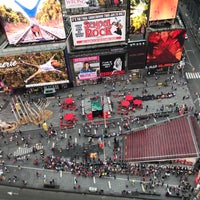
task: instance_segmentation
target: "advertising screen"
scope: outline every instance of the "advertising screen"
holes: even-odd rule
[[[150,7],[149,17],[149,21],[156,21],[161,20],[174,19],[176,17],[178,2],[178,0],[167,0],[163,1],[157,0],[151,0]]]
[[[75,76],[76,74],[76,79],[80,81],[87,80],[94,80],[98,78],[99,76],[100,65],[99,62],[99,56],[91,56],[89,57],[73,58],[72,60],[74,68]]]
[[[147,60],[147,64],[160,64],[175,63],[180,61],[181,60],[182,54],[185,38],[186,31],[182,29],[178,29],[174,30],[169,30],[158,32],[153,32],[149,33],[148,41]]]
[[[107,0],[65,0],[65,3],[66,9],[81,8],[88,8],[88,11],[96,11],[100,9],[101,7],[103,8],[111,6],[118,6],[124,3],[123,2],[122,0],[111,0],[113,1]]]
[[[134,0],[130,0],[130,34],[143,34],[145,33],[145,29],[147,25],[147,17],[149,6],[149,0],[144,0],[138,1]]]
[[[124,11],[117,11],[113,12],[97,13],[92,14],[80,15],[72,16],[70,17],[71,21],[72,32],[73,38],[74,46],[89,45],[94,44],[105,43],[118,42],[125,41],[126,29],[126,12]]]
[[[32,87],[50,85],[66,83],[68,82],[68,76],[66,70],[65,58],[63,50],[48,52],[44,52],[28,54],[13,56],[0,57],[0,80],[4,80],[4,84],[12,88],[17,88],[26,86],[27,87]]]
[[[129,47],[128,50],[128,68],[129,70],[136,69],[144,69],[146,64],[146,45],[142,45],[140,46]]]
[[[124,74],[125,72],[125,54],[116,54],[114,55],[110,55],[100,56],[100,76],[108,76],[120,74]]]
[[[89,0],[65,0],[65,5],[67,9],[76,8],[88,7],[89,5]]]
[[[30,1],[24,0],[0,0],[0,18],[2,19],[9,44],[31,43],[56,40],[60,40],[65,38],[65,33],[62,15],[60,1],[58,0],[28,0]]]

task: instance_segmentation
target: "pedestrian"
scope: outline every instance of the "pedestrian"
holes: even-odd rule
[[[145,112],[149,111],[148,110],[148,105],[146,105]]]

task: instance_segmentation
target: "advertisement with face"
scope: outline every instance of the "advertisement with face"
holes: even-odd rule
[[[150,6],[149,21],[156,21],[161,20],[174,19],[176,17],[178,2],[178,0],[167,0],[163,1],[157,0],[151,0]]]
[[[185,38],[186,31],[183,29],[178,29],[174,30],[169,30],[158,32],[153,32],[149,33],[148,41],[147,58],[147,64],[160,64],[175,63],[180,61],[182,56],[182,54]]]
[[[0,0],[0,18],[2,19],[9,44],[14,44],[38,42],[57,40],[65,39],[65,33],[62,15],[61,9],[61,5],[59,0],[33,0],[29,1],[25,0]]]
[[[88,45],[95,44],[103,43],[120,42],[125,41],[126,29],[126,12],[124,11],[116,11],[114,12],[110,12],[100,13],[81,15],[72,16],[70,17],[71,23],[74,46]]]
[[[116,55],[112,55],[100,56],[100,76],[108,76],[120,74],[124,74],[125,72],[125,54],[114,54]]]
[[[99,78],[99,71],[100,67],[99,60],[99,56],[91,56],[89,57],[73,58],[72,60],[74,68],[75,76],[76,76],[76,80],[80,81],[89,80],[94,80]]]
[[[147,17],[149,6],[149,0],[143,0],[139,1],[135,0],[130,0],[130,34],[143,34],[145,33],[145,29],[147,25]]]
[[[68,76],[66,70],[65,58],[63,50],[58,50],[60,51],[46,52],[34,53],[15,56],[0,57],[0,80],[3,80],[5,85],[12,88],[17,88],[26,86],[27,87],[35,87],[40,86],[60,84],[68,82]]]

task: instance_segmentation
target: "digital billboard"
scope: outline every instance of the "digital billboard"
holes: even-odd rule
[[[66,9],[83,8],[87,8],[89,12],[90,11],[94,11],[92,10],[96,11],[100,9],[101,7],[103,8],[108,7],[113,5],[116,6],[120,6],[118,5],[123,4],[123,1],[119,0],[110,0],[112,1],[108,0],[65,0],[65,3]]]
[[[109,12],[99,13],[80,15],[70,16],[72,31],[73,40],[74,46],[89,45],[94,44],[105,43],[118,42],[125,41],[126,31],[126,12],[124,11],[117,11],[113,12]]]
[[[87,56],[89,57],[73,58],[72,60],[74,68],[75,76],[76,76],[76,80],[82,81],[85,80],[94,80],[98,78],[99,77],[100,65],[99,60],[99,56]]]
[[[120,74],[124,74],[125,72],[125,54],[115,54],[113,55],[108,55],[100,56],[100,76],[108,76]]]
[[[149,6],[149,0],[143,0],[139,1],[135,0],[130,0],[130,34],[143,34],[145,33],[145,29],[147,25],[147,17]]]
[[[147,64],[160,64],[175,63],[180,61],[182,56],[182,54],[185,38],[186,31],[183,29],[178,29],[174,30],[166,30],[154,32],[150,32],[149,35],[148,40],[147,59]]]
[[[76,8],[88,7],[89,5],[89,0],[65,0],[65,5],[67,9]]]
[[[149,21],[153,21],[164,20],[172,19],[176,18],[177,8],[178,4],[178,0],[167,0],[163,1],[157,0],[151,0],[150,3],[149,20]]]
[[[66,70],[65,58],[64,53],[61,49],[57,51],[47,52],[33,53],[14,56],[10,56],[0,57],[0,80],[4,80],[4,84],[11,88],[28,87],[32,87],[50,85],[66,83],[68,82],[68,76]]]
[[[129,44],[128,47],[128,68],[129,70],[136,69],[144,69],[144,68],[146,64],[146,49],[147,51],[146,42],[144,41],[141,42],[133,43],[135,45]]]
[[[25,0],[0,0],[0,18],[2,19],[9,44],[31,43],[56,40],[60,40],[65,38],[65,33],[62,15],[61,9],[61,5],[59,0],[33,0],[29,1]]]

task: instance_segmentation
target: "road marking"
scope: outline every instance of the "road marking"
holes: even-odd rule
[[[108,181],[108,185],[109,189],[111,189],[111,185],[110,181]]]
[[[186,79],[200,79],[200,72],[187,72],[185,73]]]

